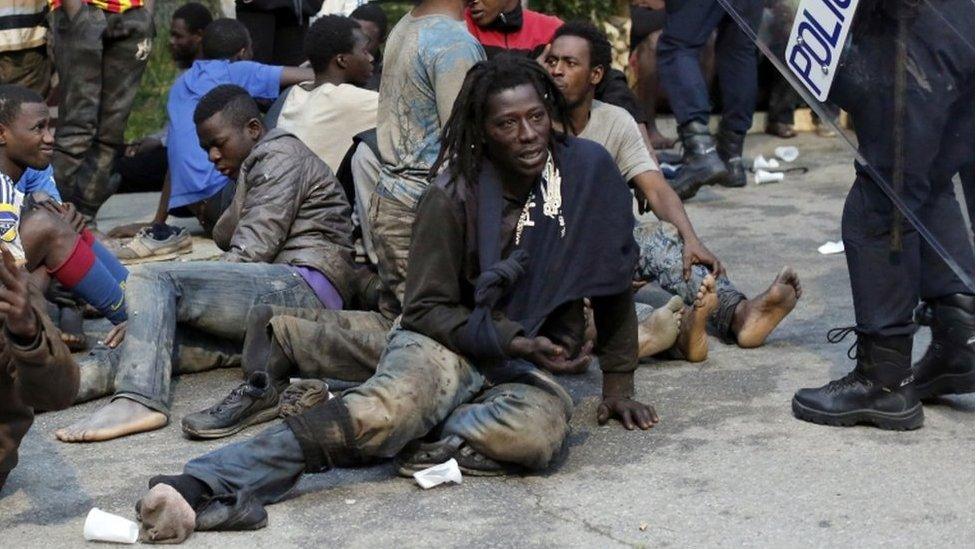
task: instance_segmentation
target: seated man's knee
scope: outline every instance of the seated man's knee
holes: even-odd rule
[[[67,259],[76,245],[79,236],[63,219],[46,210],[38,208],[25,213],[20,222],[19,230],[22,244],[28,264],[32,269],[44,264],[50,268],[56,268],[57,264]]]

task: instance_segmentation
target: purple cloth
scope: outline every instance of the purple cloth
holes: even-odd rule
[[[301,266],[291,266],[306,282],[326,309],[333,310],[342,310],[343,306],[343,301],[340,295],[328,278],[320,272],[314,269]]]

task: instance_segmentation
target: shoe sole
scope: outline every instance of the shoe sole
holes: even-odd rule
[[[703,186],[713,186],[718,184],[728,176],[728,171],[720,171],[700,181],[696,181],[682,189],[674,189],[681,199],[684,200],[694,197]]]
[[[934,378],[930,381],[924,384],[915,384],[915,391],[920,399],[931,399],[940,396],[959,394],[966,394],[973,393],[976,388],[976,379],[973,372],[958,374],[943,374]]]
[[[205,440],[222,438],[233,435],[251,426],[270,421],[278,417],[280,410],[278,405],[264,410],[246,419],[242,422],[226,428],[202,430],[197,430],[183,425],[182,429],[187,438]]]
[[[864,409],[841,413],[833,413],[812,409],[800,403],[794,398],[792,402],[792,409],[795,417],[802,420],[823,425],[847,427],[862,424],[872,425],[884,430],[913,430],[922,427],[924,422],[923,406],[920,402],[904,413],[888,413],[875,410]]]
[[[192,241],[189,246],[183,247],[173,251],[139,258],[127,259],[120,259],[119,261],[124,265],[132,265],[170,260],[192,252]]]

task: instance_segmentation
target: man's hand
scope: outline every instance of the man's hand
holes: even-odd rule
[[[160,140],[153,137],[146,137],[146,138],[134,141],[127,145],[124,153],[126,157],[132,157],[138,154],[145,153],[156,148],[162,147],[162,143]]]
[[[529,338],[519,336],[513,338],[509,346],[508,355],[522,358],[556,375],[564,375],[579,374],[585,372],[591,360],[590,352],[592,348],[592,343],[587,343],[576,358],[569,359],[564,348],[551,342],[548,338],[540,336]]]
[[[126,321],[114,326],[108,333],[103,343],[110,348],[115,348],[123,342],[126,334],[127,325]]]
[[[706,248],[698,239],[693,240],[686,240],[684,245],[683,264],[683,275],[685,280],[690,279],[692,266],[697,264],[705,266],[717,277],[725,274],[725,268],[715,255]]]
[[[0,265],[0,281],[3,287],[0,291],[0,314],[4,314],[6,329],[13,335],[26,341],[33,341],[38,332],[38,321],[30,304],[28,295],[28,273],[24,269],[17,267],[15,258],[5,245],[0,244],[0,254],[2,258]]]
[[[612,418],[618,419],[628,431],[639,427],[642,431],[654,427],[660,420],[653,407],[628,398],[618,397],[604,397],[603,401],[599,406],[597,412],[598,423],[603,426]]]
[[[85,228],[85,218],[79,213],[74,205],[70,203],[59,203],[49,198],[38,203],[39,205],[52,214],[64,220],[76,233],[80,233]]]

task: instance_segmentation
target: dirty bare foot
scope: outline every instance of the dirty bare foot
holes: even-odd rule
[[[638,358],[643,358],[655,355],[673,346],[679,332],[685,307],[680,297],[674,295],[664,307],[658,308],[644,318],[638,318]]]
[[[732,330],[736,336],[738,345],[744,348],[753,348],[762,345],[768,336],[793,309],[803,293],[798,275],[791,267],[784,267],[768,289],[763,293],[751,299],[742,301],[737,307],[733,317]]]
[[[707,322],[718,306],[718,298],[716,292],[716,284],[714,276],[709,274],[703,280],[698,290],[695,301],[692,307],[686,308],[675,347],[688,362],[701,362],[707,358],[708,352]]]
[[[164,414],[150,409],[132,400],[125,398],[117,398],[97,411],[89,417],[55,432],[56,437],[62,442],[92,442],[103,441],[141,432],[154,430],[165,426],[169,420]]]
[[[168,484],[157,484],[143,497],[137,505],[138,519],[140,523],[140,532],[139,541],[146,543],[159,543],[178,544],[186,540],[193,533],[195,526],[196,514],[189,504],[178,491]]]

